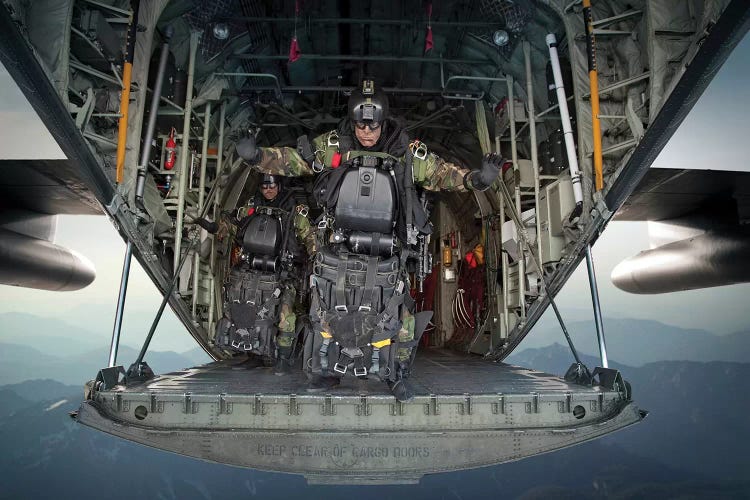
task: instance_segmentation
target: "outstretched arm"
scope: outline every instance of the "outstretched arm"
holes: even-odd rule
[[[246,161],[257,170],[263,173],[294,177],[299,176],[313,175],[313,171],[308,164],[302,157],[295,148],[285,147],[257,147],[254,136],[250,136],[240,140],[237,144],[236,148],[238,155]]]
[[[415,183],[430,191],[451,191],[466,192],[470,190],[482,191],[488,188],[494,181],[498,177],[503,160],[498,154],[488,154],[483,158],[481,168],[475,171],[471,171],[456,164],[447,161],[430,152],[422,159],[414,157],[413,162],[413,167]]]

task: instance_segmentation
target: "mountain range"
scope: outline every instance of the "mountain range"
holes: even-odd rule
[[[68,324],[62,320],[22,313],[1,313],[0,318],[0,384],[10,384],[32,379],[53,379],[68,384],[81,384],[95,377],[99,369],[107,365],[109,357],[109,342],[104,343],[93,333],[80,326]],[[182,353],[148,350],[144,360],[158,373],[164,373],[209,362],[210,358],[199,346]],[[117,362],[127,368],[137,357],[139,350],[122,343],[118,349]]]
[[[743,331],[725,335],[715,335],[704,330],[680,328],[655,321],[623,318],[605,318],[603,322],[607,350],[609,357],[630,366],[641,366],[650,362],[670,360],[681,361],[725,361],[746,362],[750,351],[750,331]],[[583,353],[599,355],[595,324],[590,320],[565,323],[577,350]],[[520,349],[544,347],[556,342],[563,343],[565,339],[559,324],[546,321],[537,325],[521,343]]]

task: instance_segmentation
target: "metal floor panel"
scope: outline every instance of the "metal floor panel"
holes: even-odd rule
[[[570,384],[559,377],[541,372],[500,363],[489,362],[477,356],[443,349],[422,349],[416,359],[416,364],[411,379],[417,396],[436,394],[442,395],[483,394],[520,394],[557,392],[598,393],[599,389]],[[275,376],[272,368],[245,369],[236,361],[223,361],[160,376],[144,384],[127,387],[124,392],[140,392],[147,391],[153,394],[182,394],[188,392],[194,394],[304,394],[307,380],[298,363],[287,376]],[[390,392],[384,383],[372,377],[368,380],[359,380],[351,376],[345,376],[341,385],[325,392],[334,396],[355,396],[364,394],[372,396],[390,396]]]

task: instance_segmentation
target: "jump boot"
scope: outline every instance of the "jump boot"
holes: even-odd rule
[[[414,394],[412,386],[407,380],[410,374],[410,361],[403,361],[398,364],[396,379],[395,381],[388,380],[387,385],[398,402],[406,402],[410,401],[414,398]]]
[[[274,369],[274,374],[278,376],[283,376],[289,374],[293,361],[291,358],[292,352],[292,347],[279,347],[276,362]]]

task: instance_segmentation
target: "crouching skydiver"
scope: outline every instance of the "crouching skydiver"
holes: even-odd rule
[[[485,155],[480,170],[471,171],[446,161],[429,152],[423,143],[409,140],[400,124],[388,115],[388,98],[369,80],[365,80],[360,88],[353,92],[348,102],[348,115],[337,128],[310,141],[304,136],[299,139],[297,148],[258,148],[252,136],[237,143],[237,153],[261,172],[293,176],[316,175],[313,194],[323,213],[317,224],[319,246],[313,260],[310,315],[313,331],[305,341],[305,367],[310,379],[309,391],[319,391],[335,386],[347,371],[362,379],[371,373],[386,382],[397,401],[408,401],[414,397],[408,381],[417,342],[432,312],[414,315],[406,262],[413,255],[420,236],[432,233],[431,225],[415,191],[417,187],[429,191],[454,191],[485,190],[496,180],[502,160],[498,155]]]
[[[307,278],[302,271],[306,260],[301,244],[311,256],[314,252],[314,233],[307,218],[308,207],[299,200],[295,200],[291,190],[283,189],[280,176],[264,175],[261,180],[258,193],[237,211],[236,217],[225,218],[223,222],[225,231],[227,219],[234,227],[234,241],[240,253],[224,286],[224,316],[217,325],[215,342],[224,348],[248,354],[248,359],[242,366],[246,368],[275,365],[275,373],[282,376],[289,371],[296,333],[295,301],[300,283]]]

